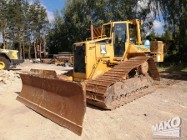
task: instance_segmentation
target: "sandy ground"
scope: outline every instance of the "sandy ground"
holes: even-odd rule
[[[174,75],[169,74],[169,77],[167,73],[162,73],[162,77],[160,86],[152,93],[123,106],[112,111],[103,111],[93,107],[86,107],[86,116],[84,122],[84,127],[82,136],[78,136],[67,129],[56,124],[44,117],[30,109],[16,100],[16,98],[21,90],[22,85],[21,80],[18,75],[12,75],[3,83],[0,79],[0,140],[52,140],[50,139],[57,140],[146,140],[153,139],[152,129],[152,125],[172,118],[178,116],[182,119],[181,128],[181,140],[187,140],[187,80],[186,75],[178,76],[178,74]],[[21,71],[27,71],[31,68],[50,69],[55,69],[59,74],[62,73],[68,69],[61,66],[50,65],[40,64],[35,64],[25,63],[8,73],[13,73]]]

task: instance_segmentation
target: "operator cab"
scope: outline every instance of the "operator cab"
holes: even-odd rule
[[[128,46],[126,45],[133,44],[137,44],[137,28],[136,24],[134,24],[130,22],[126,21],[128,22],[111,22],[103,25],[102,28],[101,37],[104,38],[106,37],[111,39],[111,41],[114,51],[114,58],[121,58],[123,57]]]

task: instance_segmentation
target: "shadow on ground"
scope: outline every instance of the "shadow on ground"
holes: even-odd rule
[[[160,77],[163,78],[175,80],[182,80],[187,81],[187,72],[181,72],[183,71],[177,72],[163,71],[161,72],[160,73]]]
[[[14,71],[19,71],[23,69],[13,68],[8,69]]]
[[[108,111],[106,110],[93,105],[87,103],[87,107],[91,108],[91,109],[103,111]]]
[[[19,92],[14,92],[18,95],[21,93]]]

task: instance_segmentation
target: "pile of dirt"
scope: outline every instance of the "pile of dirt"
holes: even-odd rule
[[[18,78],[20,78],[19,74],[18,74],[14,71],[0,70],[0,85],[9,83],[10,82],[14,81]]]

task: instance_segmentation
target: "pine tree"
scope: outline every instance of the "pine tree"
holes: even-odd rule
[[[6,42],[7,38],[6,36],[7,36],[6,30],[7,28],[7,13],[8,11],[7,4],[6,0],[1,0],[0,3],[0,32],[2,33],[3,39],[3,48],[6,48],[7,46],[7,40]]]

